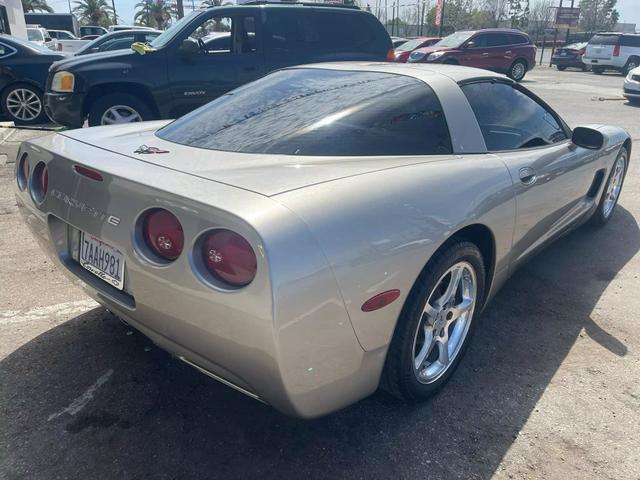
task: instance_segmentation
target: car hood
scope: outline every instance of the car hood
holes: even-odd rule
[[[120,62],[129,66],[131,57],[140,55],[132,50],[113,50],[115,51],[100,52],[78,56],[71,56],[54,63],[49,71],[71,71],[79,67],[84,68],[96,63],[103,65],[106,60],[113,64]]]
[[[267,154],[241,153],[211,150],[172,143],[156,136],[155,132],[170,121],[150,122],[79,129],[63,132],[58,135],[78,141],[97,148],[170,169],[269,196],[315,184],[386,169],[421,163],[450,159],[451,155],[435,156],[341,157],[319,157]],[[166,153],[134,153],[143,147],[158,149]],[[65,155],[63,141],[56,153]],[[88,151],[86,155],[97,155]]]

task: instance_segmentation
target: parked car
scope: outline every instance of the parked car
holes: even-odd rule
[[[27,37],[29,41],[35,44],[43,47],[52,48],[54,47],[54,43],[47,30],[39,26],[27,26]]]
[[[587,42],[583,42],[581,43],[575,43],[564,46],[560,48],[556,49],[551,59],[551,64],[556,66],[558,70],[563,71],[567,68],[578,68],[585,71],[591,68],[581,61],[586,49]]]
[[[80,32],[80,36],[81,38],[85,37],[89,35],[95,35],[99,36],[107,33],[107,31],[104,27],[98,26],[80,26],[79,28]]]
[[[157,30],[145,30],[128,30],[111,32],[101,36],[85,45],[74,54],[77,56],[92,53],[102,52],[115,50],[126,49],[130,48],[133,43],[138,42],[147,43],[152,41],[164,32]]]
[[[419,48],[427,47],[431,46],[435,44],[442,39],[438,37],[419,37],[408,41],[395,48],[395,62],[402,63],[406,63],[408,59],[411,52]]]
[[[630,102],[635,103],[640,103],[640,67],[637,67],[628,73],[625,79],[623,89],[623,94]]]
[[[589,40],[585,53],[582,58],[583,63],[591,66],[593,72],[597,74],[601,74],[606,70],[616,70],[626,75],[632,70],[640,65],[640,34],[606,33],[598,33]]]
[[[50,37],[55,40],[78,40],[78,38],[72,33],[68,31],[64,30],[47,30],[47,33],[48,31]]]
[[[393,36],[391,38],[393,49],[397,48],[408,41],[409,39],[401,37],[397,37]]]
[[[419,48],[411,53],[408,60],[409,63],[437,63],[456,64],[486,69],[505,74],[517,81],[521,81],[527,72],[535,67],[536,47],[532,43],[528,35],[518,30],[502,29],[486,29],[474,31],[460,31],[446,37],[431,47]]]
[[[587,221],[601,227],[612,217],[628,166],[631,138],[623,129],[602,125],[570,129],[557,113],[531,92],[504,76],[477,69],[437,65],[425,67],[366,61],[286,68],[238,89],[177,120],[67,131],[22,143],[16,168],[16,200],[26,223],[51,258],[93,298],[181,360],[216,379],[287,414],[308,418],[325,414],[371,395],[379,386],[408,401],[424,400],[442,388],[457,368],[482,309],[517,267],[552,241]]]
[[[46,96],[46,108],[53,120],[68,127],[80,127],[87,117],[90,126],[162,118],[176,118],[243,84],[262,76],[270,71],[291,65],[325,61],[348,60],[381,61],[392,59],[393,53],[390,39],[381,23],[371,14],[357,8],[318,4],[245,4],[197,10],[177,22],[147,46],[135,50],[106,52],[99,55],[83,56],[56,63],[51,69]],[[204,40],[214,35],[223,35],[212,43]],[[65,79],[65,88],[61,89],[61,79]]]
[[[45,47],[7,35],[0,34],[0,96],[1,102],[0,109],[3,115],[15,123],[21,125],[42,123],[47,121],[43,100],[43,93],[46,82],[48,70],[52,63],[65,57]]]

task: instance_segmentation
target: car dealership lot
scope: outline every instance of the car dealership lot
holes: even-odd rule
[[[640,439],[640,327],[638,323],[640,276],[640,148],[636,143],[619,207],[604,230],[580,229],[548,248],[512,277],[485,312],[471,346],[457,373],[442,393],[426,404],[407,406],[381,393],[335,414],[312,421],[293,420],[210,379],[173,359],[91,302],[46,260],[18,217],[13,196],[13,163],[0,166],[0,245],[3,253],[0,262],[0,478],[490,478],[640,478],[638,446]],[[621,97],[622,77],[614,74],[599,76],[573,71],[560,72],[542,67],[529,72],[524,84],[545,99],[571,124],[608,123],[627,128],[636,142],[640,142],[639,108],[629,105]]]

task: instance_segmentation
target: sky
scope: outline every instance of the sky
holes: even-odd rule
[[[617,8],[620,14],[620,22],[632,23],[636,23],[638,29],[640,29],[640,0],[618,0],[617,4]],[[140,0],[114,0],[117,12],[120,19],[120,23],[127,24],[133,24],[134,6]],[[47,0],[56,12],[69,12],[69,1],[71,1],[72,7],[74,6],[74,0]],[[198,8],[200,0],[184,0],[185,13],[189,13],[193,7]],[[412,3],[416,3],[415,0],[401,0],[401,5]],[[570,6],[570,0],[564,0],[564,6]],[[575,4],[579,3],[579,0],[575,0]],[[433,0],[429,3],[435,3]],[[394,0],[389,0],[390,3]]]

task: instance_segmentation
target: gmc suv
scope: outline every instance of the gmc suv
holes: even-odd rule
[[[352,60],[371,61],[394,60],[391,39],[381,24],[372,14],[354,7],[313,4],[272,4],[258,3],[217,7],[196,11],[180,20],[149,44],[132,44],[131,49],[80,56],[55,63],[50,69],[45,100],[47,113],[57,123],[74,128],[82,126],[86,118],[90,126],[178,117],[241,85],[282,67],[315,62]]]
[[[629,72],[640,65],[640,34],[604,33],[595,34],[589,41],[585,53],[582,58],[583,63],[591,66],[593,72],[597,74],[601,74],[607,69],[616,70],[622,73],[626,76]]]
[[[408,63],[434,63],[455,64],[485,69],[507,74],[512,80],[521,81],[529,70],[533,69],[535,65],[536,47],[532,43],[528,35],[518,30],[504,29],[486,29],[475,31],[462,31],[451,34],[432,46],[415,50],[409,55]]]

